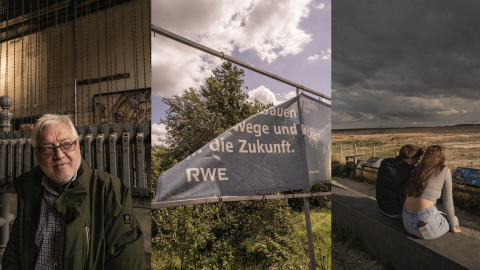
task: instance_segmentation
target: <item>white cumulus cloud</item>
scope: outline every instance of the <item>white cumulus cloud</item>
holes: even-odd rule
[[[221,61],[211,57],[207,57],[199,51],[187,46],[176,46],[175,42],[163,37],[155,37],[152,41],[152,83],[153,93],[160,96],[167,97],[181,93],[190,87],[197,87],[203,83],[205,78],[212,75],[211,70],[215,65]]]
[[[307,62],[312,63],[316,62],[320,57],[320,55],[318,54],[314,54],[316,55],[310,56],[307,58]]]
[[[296,96],[296,94],[297,96],[296,91],[291,91],[286,94],[285,95],[286,100],[288,100]]]
[[[262,85],[262,86],[256,88],[248,92],[249,97],[249,101],[253,102],[256,99],[265,104],[272,103],[275,105],[279,103],[274,93],[269,89]]]
[[[308,17],[310,10],[308,6],[312,0],[285,0],[281,1],[267,0],[234,0],[230,1],[216,0],[154,0],[152,4],[152,24],[230,56],[235,49],[241,52],[250,51],[257,55],[261,60],[271,63],[281,56],[295,55],[303,51],[304,47],[312,41],[311,35],[300,28],[301,21]],[[152,84],[153,94],[163,96],[181,93],[187,88],[197,86],[203,82],[204,78],[209,76],[210,70],[219,65],[221,61],[189,47],[156,35],[152,40],[152,63],[153,77]]]
[[[248,92],[249,97],[249,101],[254,102],[255,99],[257,99],[261,102],[265,104],[272,103],[275,105],[277,105],[292,98],[296,96],[296,91],[291,91],[286,94],[279,94],[275,95],[271,90],[262,85],[262,86],[256,88]]]
[[[318,2],[320,3],[313,2],[312,4],[313,8],[323,11],[326,11],[330,9],[331,7],[331,1],[324,1],[322,2]]]
[[[164,124],[160,124],[152,123],[151,130],[151,135],[152,145],[161,145],[165,143],[159,141],[159,139],[165,139],[166,133],[166,128]]]
[[[322,51],[321,54],[321,59],[323,60],[327,60],[331,59],[331,49],[327,49],[326,51]]]
[[[326,49],[328,50],[323,51],[322,50],[320,54],[315,54],[311,56],[307,57],[306,61],[310,64],[312,64],[318,61],[319,60],[327,60],[331,59],[331,49]]]

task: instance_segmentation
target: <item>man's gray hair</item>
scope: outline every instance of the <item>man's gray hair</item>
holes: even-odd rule
[[[37,147],[37,135],[44,129],[50,130],[60,123],[64,123],[71,129],[74,139],[79,139],[79,136],[75,127],[71,119],[68,115],[49,114],[45,114],[36,121],[34,126],[31,132],[31,143],[33,147]]]

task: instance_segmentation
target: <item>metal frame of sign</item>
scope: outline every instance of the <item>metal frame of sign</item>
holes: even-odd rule
[[[241,201],[264,200],[273,199],[287,199],[304,198],[313,197],[330,196],[332,192],[314,192],[310,193],[290,194],[261,195],[243,196],[229,196],[206,198],[175,201],[158,203],[152,203],[152,209],[159,209],[164,208],[181,206],[197,204],[210,203],[222,202]]]
[[[152,209],[156,209],[191,204],[199,204],[212,202],[227,201],[261,200],[264,199],[298,198],[302,197],[304,202],[304,210],[306,219],[307,235],[309,247],[310,263],[310,269],[316,269],[313,241],[313,237],[311,227],[309,204],[307,198],[313,196],[307,188],[304,194],[293,194],[271,195],[239,196],[229,196],[212,198],[208,198],[171,202],[152,202],[151,205]],[[266,71],[227,55],[222,52],[219,52],[180,36],[154,25],[151,25],[151,31],[155,34],[157,33],[178,42],[197,49],[233,63],[261,74],[284,83],[296,88],[297,95],[299,95],[300,90],[302,90],[320,97],[321,98],[331,101],[331,98],[318,92]],[[332,192],[327,192],[325,193],[319,193],[319,196],[330,196]]]

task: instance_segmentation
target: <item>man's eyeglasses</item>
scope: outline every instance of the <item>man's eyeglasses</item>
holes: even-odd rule
[[[36,150],[42,154],[44,156],[51,156],[55,153],[55,149],[58,148],[60,148],[64,153],[66,152],[70,152],[75,150],[75,147],[78,141],[76,139],[76,141],[68,143],[63,143],[57,146],[50,146],[40,147],[36,147]]]

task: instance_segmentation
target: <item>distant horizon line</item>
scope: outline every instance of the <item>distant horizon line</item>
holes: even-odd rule
[[[335,131],[352,130],[363,130],[382,129],[398,129],[417,128],[429,128],[448,127],[467,126],[480,126],[480,124],[457,124],[455,125],[435,126],[420,126],[400,127],[385,127],[381,126],[379,127],[359,128],[332,128],[331,131]]]

